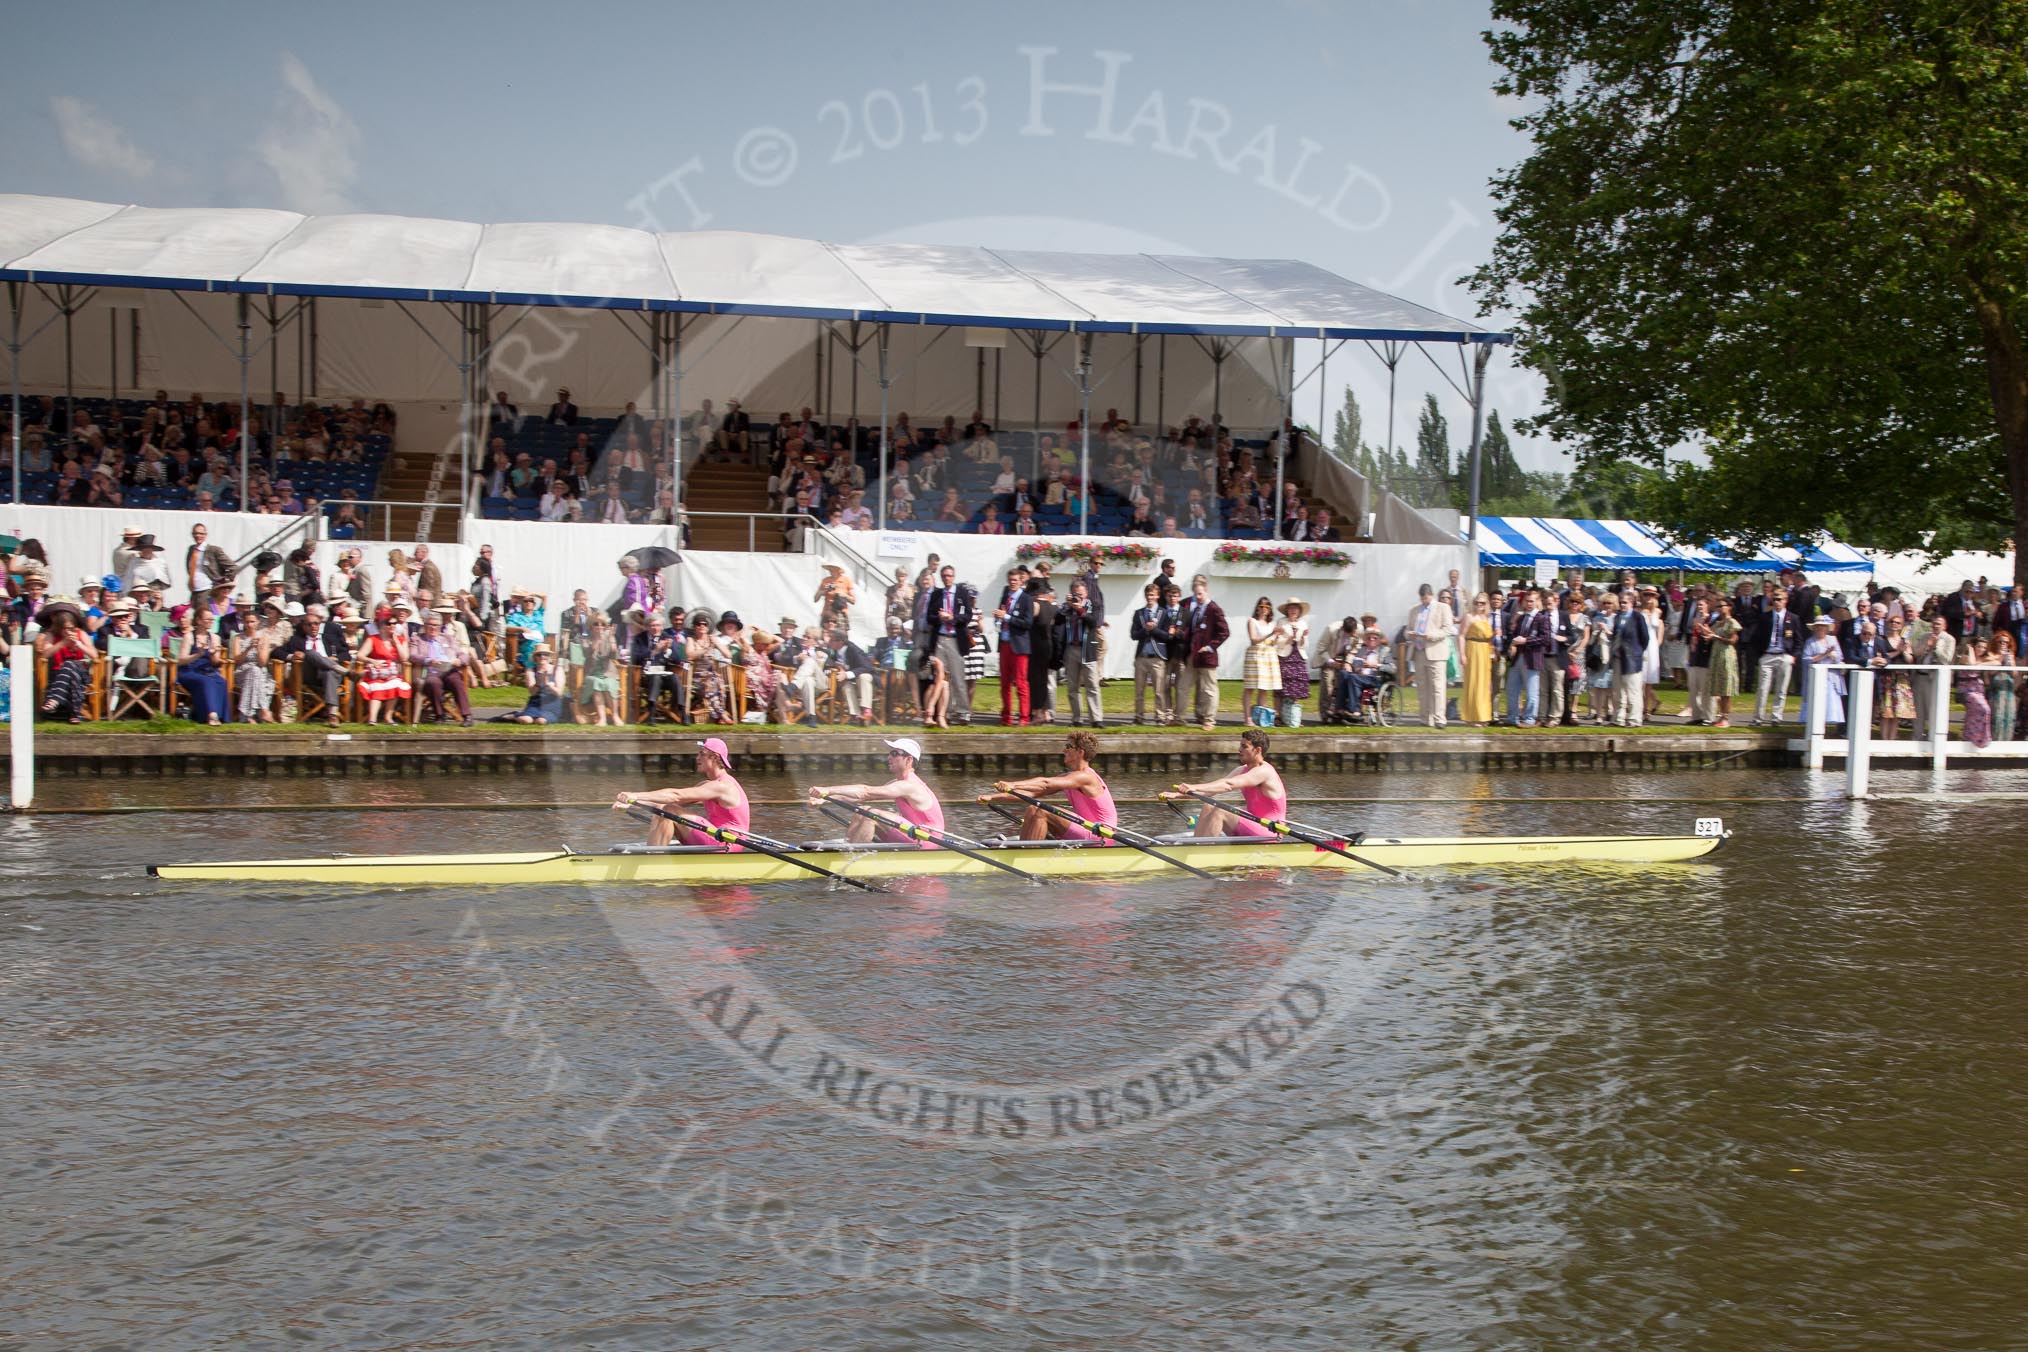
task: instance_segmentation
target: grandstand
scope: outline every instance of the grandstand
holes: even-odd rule
[[[30,394],[24,403],[22,503],[56,506],[64,461],[75,458],[84,482],[98,468],[110,469],[121,488],[121,506],[134,509],[197,510],[197,478],[208,458],[223,463],[225,486],[212,505],[218,510],[239,509],[239,477],[232,423],[238,418],[236,404],[207,405],[205,415],[216,417],[222,430],[215,445],[190,458],[191,471],[179,481],[172,470],[159,485],[139,472],[144,429],[153,401],[139,398],[68,397],[59,392]],[[249,465],[266,484],[288,484],[297,499],[318,501],[328,516],[346,499],[372,500],[394,444],[390,433],[367,431],[360,436],[357,459],[299,459],[291,452],[278,459],[268,454],[274,438],[264,430],[256,429],[257,452]],[[44,425],[48,421],[67,428],[79,413],[101,431],[102,447],[79,443]],[[314,407],[334,425],[347,410],[332,403]],[[0,502],[12,502],[12,475],[0,475]]]

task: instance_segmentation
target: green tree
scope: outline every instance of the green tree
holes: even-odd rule
[[[1421,506],[1431,506],[1449,501],[1452,497],[1451,452],[1448,425],[1434,394],[1427,394],[1418,422],[1416,440],[1416,456],[1412,476],[1416,485],[1415,502]]]
[[[1336,457],[1370,479],[1379,477],[1373,450],[1363,441],[1363,417],[1353,390],[1348,386],[1344,392],[1343,404],[1334,414],[1331,450]]]
[[[1488,412],[1481,443],[1481,500],[1512,498],[1528,491],[1527,476],[1514,455],[1510,440],[1496,409]],[[1462,471],[1469,476],[1469,464]]]
[[[2028,142],[2017,125],[2028,98],[2028,0],[1773,0],[1754,6],[1697,0],[1495,0],[1490,50],[1505,72],[1497,88],[1528,103],[1515,125],[1533,138],[1532,154],[1494,181],[1503,233],[1473,285],[1487,305],[1518,305],[1522,358],[1549,378],[1550,407],[1526,426],[1576,452],[1581,486],[1607,461],[1659,463],[1671,446],[1700,445],[1709,464],[1679,466],[1646,488],[1660,524],[1688,535],[1809,536],[1837,518],[1858,542],[1881,548],[2028,539]]]

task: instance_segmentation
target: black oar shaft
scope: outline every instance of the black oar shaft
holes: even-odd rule
[[[1366,867],[1397,877],[1403,876],[1399,871],[1355,854],[1337,843],[1324,833],[1286,820],[1273,820],[1260,817],[1241,807],[1222,802],[1212,796],[1195,790],[1181,789],[1182,794],[1262,826],[1273,832],[1333,853]]]
[[[838,881],[867,892],[884,894],[888,890],[875,884],[828,869],[798,857],[791,846],[746,832],[716,826],[702,819],[654,805],[636,802],[632,806],[640,807],[724,844],[735,844],[819,876]]]
[[[915,839],[924,840],[1029,882],[1044,883],[1050,880],[995,859],[982,852],[984,848],[980,843],[962,839],[947,832],[909,822],[864,804],[828,796],[820,800],[821,807],[834,805]]]
[[[1134,833],[1113,825],[1089,821],[1065,807],[1011,789],[1003,791],[1009,797],[1032,806],[1091,832],[1102,839],[1114,840],[1188,873],[1210,880],[1215,880],[1214,875],[1155,849]]]

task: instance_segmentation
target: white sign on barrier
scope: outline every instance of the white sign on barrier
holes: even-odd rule
[[[1553,585],[1557,579],[1558,561],[1552,558],[1539,558],[1535,559],[1533,579],[1535,583],[1545,587]]]
[[[878,533],[876,553],[879,558],[906,559],[914,557],[920,536],[916,532],[887,531]]]

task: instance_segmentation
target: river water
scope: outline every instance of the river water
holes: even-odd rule
[[[1708,864],[1455,871],[1397,880],[1324,873],[1035,888],[993,877],[869,898],[802,883],[754,889],[303,889],[170,885],[140,877],[147,862],[320,853],[585,847],[629,833],[610,812],[550,805],[611,796],[598,777],[52,784],[45,806],[213,801],[208,814],[48,816],[0,824],[12,895],[1,906],[0,1342],[9,1346],[670,1347],[2000,1347],[2028,1343],[2028,977],[2019,802],[1939,796],[1845,806],[1828,776],[1719,773],[1315,776],[1295,791],[1387,800],[1309,809],[1379,834],[1676,832],[1718,814],[1736,834]],[[435,797],[517,805],[521,810],[375,812],[359,803]],[[2028,790],[2028,775],[1959,771],[1951,790]],[[777,834],[817,834],[808,814],[772,809]],[[1927,775],[1890,772],[1876,789],[1923,794]],[[293,800],[317,812],[234,812]]]

